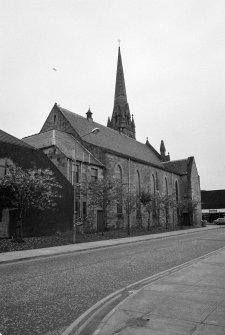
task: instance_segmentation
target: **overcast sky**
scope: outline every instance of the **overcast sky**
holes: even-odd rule
[[[112,115],[115,84],[118,45],[117,40],[121,39],[121,50],[128,100],[136,125],[136,139],[145,143],[147,136],[152,145],[159,151],[160,142],[162,138],[173,161],[194,155],[201,180],[201,188],[206,190],[225,189],[225,24],[225,0],[18,0],[0,0],[0,100],[1,106],[0,129],[20,138],[39,132],[54,103],[58,103],[63,107],[84,116],[90,106],[93,113],[94,121],[106,125],[108,116]]]

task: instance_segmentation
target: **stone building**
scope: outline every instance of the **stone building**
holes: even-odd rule
[[[131,191],[138,195],[144,190],[163,195],[170,195],[175,194],[177,200],[193,202],[197,203],[191,214],[188,208],[183,211],[183,224],[199,225],[201,218],[201,205],[200,182],[194,157],[174,161],[170,161],[170,157],[166,152],[165,146],[162,140],[159,153],[148,141],[144,144],[136,140],[134,117],[130,113],[127,97],[120,48],[118,54],[114,104],[112,116],[108,118],[107,127],[94,121],[92,111],[88,110],[85,117],[74,113],[56,104],[54,105],[39,134],[33,135],[22,140],[43,151],[66,177],[69,181],[73,183],[71,172],[73,164],[72,150],[76,149],[76,164],[77,178],[76,182],[81,183],[96,178],[103,178],[107,176],[120,178],[123,184],[129,185]],[[112,226],[122,218],[122,223],[126,226],[127,218],[122,209],[117,206],[109,210],[108,224]],[[138,222],[145,226],[147,221],[146,214],[141,207],[137,206],[136,210],[131,216],[131,224],[134,225]],[[99,230],[102,224],[101,209],[99,208],[95,214],[95,227]],[[175,225],[178,223],[177,210],[171,209],[169,213],[171,224]],[[78,212],[85,215],[84,210],[88,212],[88,196],[80,205]],[[160,225],[165,225],[165,216],[161,212]],[[92,132],[96,127],[100,130],[96,136]],[[77,208],[79,202],[77,198]]]

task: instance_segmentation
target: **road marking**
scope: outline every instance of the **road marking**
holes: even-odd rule
[[[104,298],[99,301],[85,312],[68,327],[62,335],[80,335],[82,331],[88,323],[92,321],[96,315],[112,302],[122,296],[122,292],[127,293],[127,296],[108,313],[103,319],[100,323],[101,324],[106,317],[110,314],[128,298],[132,295],[136,295],[140,290],[149,285],[157,280],[161,279],[173,273],[188,267],[215,254],[219,253],[225,249],[225,247],[216,250],[196,258],[174,267],[138,281],[127,286],[111,294]],[[133,290],[133,293],[131,293],[131,288],[139,285],[143,285],[138,288]],[[97,328],[95,333],[92,335],[97,335]],[[95,312],[92,314],[90,313]]]
[[[77,335],[81,333],[83,329],[87,326],[89,322],[93,320],[96,315],[109,305],[115,301],[123,295],[120,294],[115,297],[111,299],[104,304],[98,309],[79,327],[74,334],[75,335]]]

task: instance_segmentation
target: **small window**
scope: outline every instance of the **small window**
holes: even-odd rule
[[[54,124],[56,121],[56,115],[54,115]]]
[[[74,163],[72,169],[73,170],[72,175],[72,184],[78,184],[79,182],[79,165],[76,165],[75,170],[74,169]]]
[[[75,174],[75,183],[79,183],[79,165],[76,165]]]
[[[96,181],[98,178],[98,170],[94,168],[91,168],[91,181]]]

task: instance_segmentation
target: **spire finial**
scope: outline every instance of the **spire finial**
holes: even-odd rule
[[[121,40],[119,39],[117,41],[118,43],[119,48],[120,46]]]

